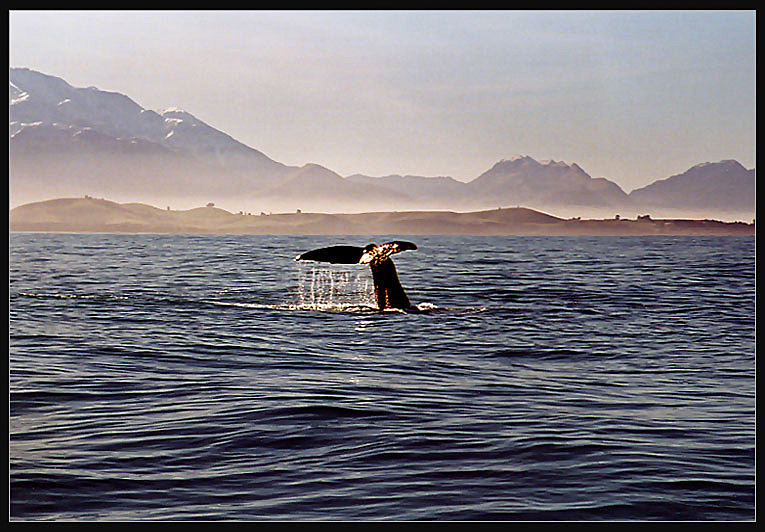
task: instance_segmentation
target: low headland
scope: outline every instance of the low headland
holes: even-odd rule
[[[86,196],[82,198],[62,198],[20,205],[10,211],[9,230],[13,232],[152,233],[187,234],[382,234],[527,235],[548,236],[693,235],[746,236],[755,234],[755,223],[683,219],[652,219],[648,214],[631,219],[620,218],[600,219],[561,218],[523,207],[503,208],[472,212],[432,211],[373,212],[354,214],[336,214],[301,212],[272,214],[232,213],[211,205],[185,210],[162,209],[141,203],[120,203]]]

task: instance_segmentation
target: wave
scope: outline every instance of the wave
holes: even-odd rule
[[[231,307],[258,310],[334,312],[349,313],[369,313],[428,314],[444,312],[467,313],[483,312],[488,310],[486,306],[442,307],[430,302],[422,302],[408,309],[395,309],[391,308],[380,311],[376,305],[368,303],[366,296],[343,296],[334,302],[332,297],[324,299],[320,298],[312,300],[298,297],[279,303],[267,303],[187,297],[167,294],[150,294],[144,293],[127,295],[121,294],[78,294],[38,292],[18,292],[14,297],[90,301],[99,303],[106,301],[121,301],[144,302],[148,304],[155,304],[187,306],[206,306]]]

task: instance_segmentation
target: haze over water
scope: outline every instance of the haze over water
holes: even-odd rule
[[[291,262],[294,255],[325,244],[383,242],[387,237],[12,234],[9,251],[10,516],[12,520],[170,519],[241,520],[485,520],[752,520],[754,516],[755,388],[754,239],[726,237],[415,237],[419,249],[395,256],[399,276],[411,300],[427,313],[374,312],[364,266],[321,267]]]

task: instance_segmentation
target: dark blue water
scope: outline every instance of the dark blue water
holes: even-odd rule
[[[334,243],[364,244],[385,237],[331,237],[10,234],[9,330],[10,403],[9,462],[11,519],[84,520],[174,519],[179,520],[753,520],[755,516],[755,243],[753,238],[635,237],[410,237],[420,248],[396,256],[400,279],[423,313],[373,312],[370,277],[364,266],[320,267],[291,261],[299,252]]]

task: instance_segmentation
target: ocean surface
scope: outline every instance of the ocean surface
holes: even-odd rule
[[[755,238],[693,237],[234,236],[10,233],[9,238],[9,511],[11,520],[663,520],[755,520]],[[293,262],[295,255],[324,245],[380,243],[394,238],[415,241],[420,248],[394,256],[403,286],[422,312],[375,311],[369,268]]]

